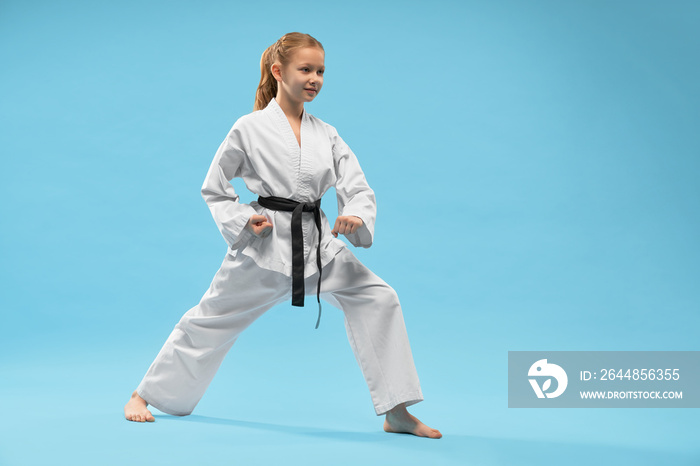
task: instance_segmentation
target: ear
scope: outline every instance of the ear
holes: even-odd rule
[[[273,76],[278,82],[282,82],[281,68],[280,64],[276,62],[271,65],[271,72]]]

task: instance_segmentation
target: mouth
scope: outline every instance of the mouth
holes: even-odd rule
[[[318,92],[317,89],[310,88],[306,88],[304,89],[308,92],[316,93]]]

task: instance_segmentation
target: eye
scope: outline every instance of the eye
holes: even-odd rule
[[[323,75],[325,70],[320,70],[319,69],[318,74]]]
[[[309,70],[309,68],[308,67],[304,67],[300,69],[303,70],[301,71],[308,72]]]

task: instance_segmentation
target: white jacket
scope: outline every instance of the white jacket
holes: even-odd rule
[[[233,255],[241,253],[251,257],[258,266],[292,276],[291,228],[291,212],[271,211],[262,207],[256,202],[242,205],[229,180],[240,176],[250,191],[260,197],[277,196],[303,202],[312,202],[321,198],[332,185],[336,188],[339,214],[361,217],[363,224],[356,233],[346,236],[355,247],[371,247],[376,216],[376,203],[374,193],[367,183],[356,157],[347,144],[343,141],[334,127],[309,114],[304,110],[301,123],[301,149],[283,110],[273,98],[265,109],[253,112],[238,119],[218,149],[202,186],[202,195],[209,207],[216,223],[229,246],[229,253]],[[316,251],[319,236],[311,213],[303,213],[303,224],[305,264],[305,278],[316,272]],[[321,262],[324,267],[345,246],[344,242],[332,236],[328,220],[322,212]],[[252,214],[266,215],[273,225],[272,233],[265,238],[257,237],[244,228]]]

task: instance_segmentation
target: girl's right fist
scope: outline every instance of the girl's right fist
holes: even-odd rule
[[[260,215],[252,215],[247,223],[245,228],[249,229],[255,236],[263,238],[267,237],[271,233],[273,226],[267,217]]]

